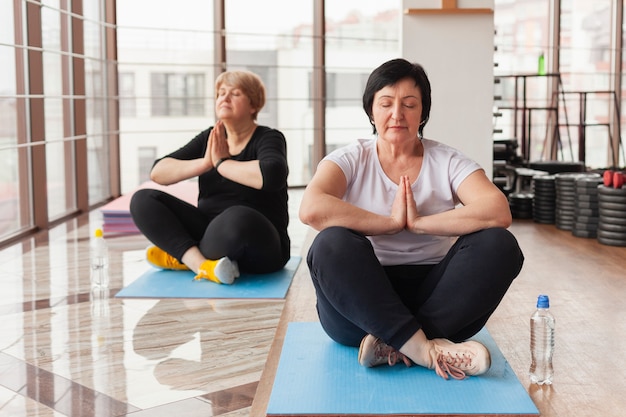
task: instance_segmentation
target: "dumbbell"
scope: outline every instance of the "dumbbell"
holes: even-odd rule
[[[606,170],[603,174],[603,182],[604,186],[608,187],[613,186],[613,188],[622,188],[622,187],[626,181],[626,177],[623,173],[618,171]]]

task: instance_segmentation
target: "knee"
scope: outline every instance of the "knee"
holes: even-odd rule
[[[318,254],[327,258],[330,257],[336,256],[351,247],[356,236],[355,232],[343,227],[338,226],[334,226],[322,230],[317,234],[310,248],[310,253]]]
[[[478,231],[466,236],[473,243],[477,243],[489,250],[496,251],[501,247],[517,246],[517,241],[513,234],[505,228],[501,228],[491,228]]]
[[[137,215],[145,212],[150,207],[149,203],[152,198],[154,190],[148,189],[141,189],[134,192],[131,198],[129,206],[129,210],[132,216],[136,216]]]
[[[520,271],[524,261],[524,256],[516,238],[510,231],[504,228],[491,228],[477,232],[484,246],[484,250],[488,253],[490,258],[495,260],[503,267],[513,268],[516,276]]]
[[[221,215],[230,216],[237,218],[244,218],[252,216],[258,215],[258,211],[250,207],[241,205],[236,205],[229,207],[222,211]]]
[[[348,263],[362,262],[371,257],[375,257],[371,242],[362,234],[346,228],[338,226],[333,226],[319,232],[312,243],[308,253],[307,260],[309,266],[312,270],[321,265],[344,265]]]
[[[348,232],[348,229],[337,226],[333,226],[319,231],[315,237],[309,249],[307,257],[307,262],[310,268],[314,268],[317,259],[327,262],[331,261],[336,256],[341,248],[345,248],[345,244],[338,243],[346,240],[345,236]]]
[[[265,216],[257,210],[246,206],[239,205],[229,207],[223,211],[214,219],[217,223],[227,225],[230,235],[239,235],[249,233],[250,230],[259,230],[259,225],[265,222],[269,222]]]

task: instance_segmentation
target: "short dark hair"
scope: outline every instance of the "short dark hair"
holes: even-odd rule
[[[402,79],[409,78],[415,80],[415,85],[420,89],[422,100],[422,109],[421,122],[418,131],[421,138],[423,134],[423,129],[429,118],[431,106],[431,86],[427,75],[423,67],[419,64],[410,62],[405,59],[397,58],[386,62],[381,65],[372,72],[369,77],[363,95],[363,108],[368,117],[373,129],[373,133],[376,134],[376,128],[373,121],[372,112],[374,98],[375,94],[383,88],[395,84]]]

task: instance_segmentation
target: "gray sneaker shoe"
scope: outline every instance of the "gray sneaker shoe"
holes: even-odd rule
[[[395,365],[400,360],[404,361],[405,365],[410,367],[412,363],[410,359],[392,347],[386,344],[381,339],[369,334],[363,338],[360,345],[358,356],[358,360],[361,365],[365,367],[373,367],[384,364],[387,364],[391,366]]]

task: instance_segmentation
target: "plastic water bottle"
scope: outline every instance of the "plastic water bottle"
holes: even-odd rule
[[[107,244],[103,236],[102,229],[97,228],[95,231],[91,244],[91,272],[90,277],[91,285],[97,287],[108,287],[109,281],[108,268],[109,260]]]
[[[546,384],[548,385],[552,384],[553,374],[553,366],[552,362],[554,349],[555,333],[555,319],[549,309],[549,297],[546,295],[539,295],[537,302],[537,309],[530,318],[530,337],[531,363],[529,373],[531,382],[540,385]]]

